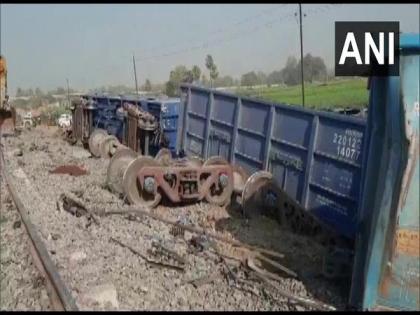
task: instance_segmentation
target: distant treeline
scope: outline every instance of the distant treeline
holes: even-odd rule
[[[210,54],[206,56],[206,67],[209,73],[209,77],[206,76],[197,65],[194,65],[190,71],[185,65],[178,65],[170,73],[169,79],[165,86],[165,93],[170,96],[178,95],[180,83],[194,83],[209,87],[253,86],[260,85],[266,85],[283,84],[289,86],[295,85],[301,83],[301,62],[294,57],[288,57],[285,67],[280,70],[275,70],[267,74],[261,71],[257,72],[253,71],[243,74],[239,80],[228,75],[220,76],[214,61]],[[320,57],[315,57],[308,53],[303,57],[304,75],[305,82],[324,81],[328,80],[329,75],[324,60]]]
[[[279,70],[274,70],[269,73],[252,71],[245,73],[239,78],[234,78],[229,75],[220,75],[219,70],[212,56],[208,54],[205,59],[205,65],[206,73],[197,65],[192,66],[190,70],[184,65],[178,65],[170,72],[168,81],[163,84],[154,84],[147,78],[143,84],[139,86],[139,91],[157,94],[163,93],[169,96],[178,96],[180,83],[192,83],[207,87],[218,87],[249,86],[266,85],[268,86],[277,84],[291,86],[301,83],[301,61],[294,57],[289,57],[284,67]],[[303,57],[304,75],[305,82],[322,81],[327,81],[332,75],[328,73],[324,60],[320,57],[313,56],[308,53]],[[25,90],[20,88],[17,89],[16,96],[35,96],[39,98],[44,98],[52,95],[59,94],[63,95],[67,93],[67,88],[59,87],[54,90],[45,93],[38,88]],[[123,85],[115,85],[113,86],[105,86],[91,89],[89,92],[104,92],[112,94],[132,94],[136,92],[135,86],[130,87]],[[69,93],[75,92],[72,88]]]

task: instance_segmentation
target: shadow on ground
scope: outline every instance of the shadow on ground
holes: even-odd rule
[[[351,280],[347,278],[333,280],[325,278],[322,274],[323,258],[326,248],[313,238],[293,233],[288,229],[283,226],[276,220],[263,215],[257,216],[251,220],[246,218],[242,213],[242,209],[237,200],[232,200],[232,203],[226,207],[227,216],[223,218],[216,220],[215,225],[216,231],[223,233],[228,232],[237,240],[246,244],[255,245],[274,250],[286,256],[279,262],[288,268],[296,272],[310,294],[317,299],[325,303],[335,306],[338,310],[342,310],[346,307],[347,303]],[[285,277],[290,277],[286,274],[281,275]]]

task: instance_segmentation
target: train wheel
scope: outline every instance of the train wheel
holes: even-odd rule
[[[143,167],[148,166],[161,166],[159,162],[150,157],[146,156],[140,156],[130,162],[127,168],[124,173],[123,180],[123,190],[130,204],[138,205],[150,208],[156,207],[159,203],[161,199],[161,194],[156,191],[156,183],[154,179],[149,177],[144,181],[146,182],[140,184],[137,178],[137,174]]]
[[[205,197],[206,201],[213,204],[220,206],[225,206],[231,200],[231,196],[233,191],[234,183],[233,177],[231,177],[226,174],[221,174],[219,177],[218,183],[211,186]],[[203,167],[213,165],[229,165],[229,163],[223,158],[219,156],[215,156],[209,158],[203,165]]]
[[[250,176],[248,172],[242,167],[238,165],[232,165],[234,180],[234,191],[235,193],[240,194],[243,192],[244,188],[246,182]]]
[[[128,148],[122,148],[117,151],[111,159],[107,171],[107,177],[106,182],[109,188],[114,192],[119,194],[123,194],[123,179],[124,173],[130,162],[134,160],[138,155],[137,153],[132,150]]]
[[[242,194],[242,199],[241,201],[243,212],[246,217],[252,218],[259,215],[266,214],[270,215],[283,222],[282,211],[280,210],[281,190],[278,186],[271,173],[264,171],[258,171],[250,176],[246,182]]]
[[[105,137],[100,144],[100,156],[103,158],[111,158],[113,155],[113,153],[115,150],[120,144],[119,140],[114,135],[110,135],[110,136]]]
[[[101,149],[100,147],[103,139],[108,135],[106,131],[102,129],[95,129],[90,136],[88,144],[89,144],[89,149],[93,156],[98,157],[102,156],[101,155]]]

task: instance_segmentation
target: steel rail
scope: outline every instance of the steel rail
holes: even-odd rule
[[[9,192],[23,222],[30,241],[30,251],[36,266],[46,281],[46,286],[50,301],[53,310],[62,311],[77,311],[79,310],[69,290],[60,276],[55,265],[52,260],[45,245],[39,236],[34,225],[30,220],[28,213],[15,188],[10,176],[6,170],[3,152],[4,146],[0,146],[0,174],[5,182]],[[0,185],[2,180],[0,179]]]

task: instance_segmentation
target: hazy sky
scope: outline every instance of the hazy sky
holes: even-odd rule
[[[8,64],[9,94],[14,95],[16,87],[50,89],[65,85],[67,77],[72,88],[88,88],[118,84],[133,85],[132,54],[135,52],[139,85],[148,77],[152,82],[162,82],[167,80],[170,70],[180,64],[191,66],[196,63],[203,71],[206,53],[212,54],[221,75],[229,74],[235,77],[252,70],[268,72],[281,69],[290,55],[300,56],[298,19],[294,15],[298,8],[297,4],[33,4],[1,4],[1,54],[6,56]],[[345,4],[341,5],[321,4],[302,4],[303,12],[307,14],[303,21],[304,52],[323,57],[330,68],[334,64],[334,21],[400,21],[400,29],[404,32],[419,32],[419,4]]]

